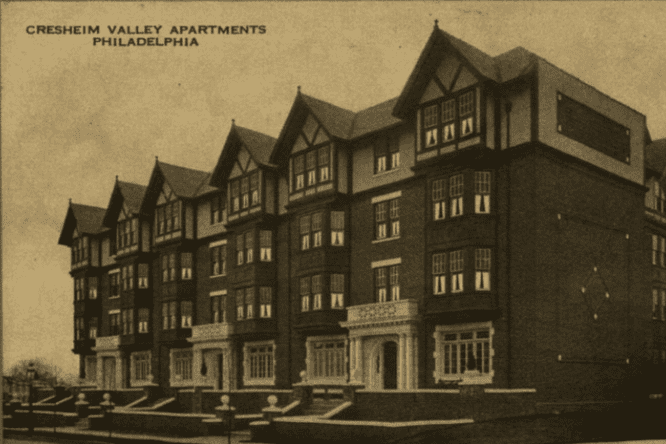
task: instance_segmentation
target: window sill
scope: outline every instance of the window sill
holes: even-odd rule
[[[386,170],[381,172],[375,172],[373,175],[373,177],[379,177],[387,175],[389,175],[398,171],[402,168],[400,166],[393,169]]]
[[[227,275],[225,274],[221,274],[217,275],[212,275],[208,276],[212,279],[215,278],[225,277]]]
[[[113,296],[109,296],[109,299],[119,299],[120,297],[120,295],[117,295]]]
[[[253,379],[249,380],[244,378],[243,381],[243,385],[246,386],[271,386],[275,385],[275,380],[274,378],[268,379]]]
[[[376,244],[390,241],[397,240],[401,238],[401,236],[392,236],[394,237],[389,237],[382,239],[376,239],[372,241],[372,244]]]

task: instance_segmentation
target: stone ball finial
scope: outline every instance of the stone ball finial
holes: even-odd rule
[[[225,395],[221,396],[220,400],[222,403],[224,407],[228,407],[228,405],[230,401],[230,397],[228,395]]]
[[[103,399],[107,402],[109,402],[111,399],[111,394],[107,392],[103,395]]]
[[[303,370],[299,373],[300,379],[301,377],[301,382],[305,382],[307,377],[307,372],[304,370]]]
[[[270,406],[271,407],[275,407],[278,401],[278,400],[277,396],[273,395],[270,395],[267,399]]]
[[[85,401],[86,397],[87,396],[83,393],[79,393],[78,396],[78,400],[82,402]]]
[[[148,377],[148,382],[152,384],[154,381],[154,376],[153,374],[149,374]]]

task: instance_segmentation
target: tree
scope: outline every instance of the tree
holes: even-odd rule
[[[78,378],[74,375],[64,373],[61,368],[56,365],[50,364],[41,358],[33,358],[35,359],[22,360],[12,366],[8,371],[4,372],[4,375],[17,382],[26,382],[29,380],[28,369],[31,362],[35,370],[35,380],[40,384],[52,387],[59,386],[69,386],[76,385]]]

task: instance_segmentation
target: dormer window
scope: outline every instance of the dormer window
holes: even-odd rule
[[[211,216],[210,221],[211,225],[221,223],[224,219],[224,204],[222,200],[222,194],[218,194],[213,196],[211,200]]]
[[[304,188],[305,178],[304,174],[305,166],[305,155],[300,155],[294,158],[294,175],[295,189],[298,190]]]
[[[116,239],[118,251],[134,246],[138,245],[138,218],[131,218],[133,219],[119,221],[117,225],[117,232]]]
[[[232,213],[237,212],[258,206],[261,202],[260,181],[260,172],[256,171],[237,179],[230,181],[229,190],[231,198],[230,203]]]
[[[160,236],[180,230],[180,212],[181,210],[180,201],[175,201],[159,207],[156,210],[155,218],[157,230],[157,235]]]
[[[312,148],[305,153],[300,153],[293,158],[293,180],[294,192],[306,188],[315,187],[316,185],[331,181],[331,152],[330,145],[326,144],[325,146]]]
[[[461,138],[475,134],[476,104],[475,90],[469,90],[453,98],[447,98],[446,100],[426,106],[422,111],[422,146],[426,149],[434,148]]]
[[[230,190],[232,210],[234,212],[238,212],[240,209],[240,199],[239,195],[240,185],[238,181],[233,181],[230,185]]]
[[[84,237],[74,239],[73,241],[71,250],[72,254],[72,265],[76,266],[80,265],[88,260],[88,239],[85,235]]]

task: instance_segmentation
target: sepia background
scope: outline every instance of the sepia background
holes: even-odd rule
[[[79,370],[73,352],[73,282],[69,275],[70,251],[57,243],[69,202],[107,207],[116,178],[146,185],[157,156],[165,162],[208,171],[213,170],[234,117],[237,124],[278,137],[300,84],[304,93],[355,111],[398,96],[438,18],[440,28],[493,56],[520,45],[647,116],[652,139],[666,138],[666,2],[615,3],[476,2],[258,3],[106,3],[2,2],[1,52],[2,98],[2,161],[3,357],[5,370],[20,360],[41,357],[72,374]],[[113,37],[105,27],[163,25],[159,37],[195,37],[199,47],[93,47],[91,35],[30,35],[25,32],[28,25],[101,26],[101,37]],[[172,26],[266,25],[266,34],[232,35],[169,35]]]

